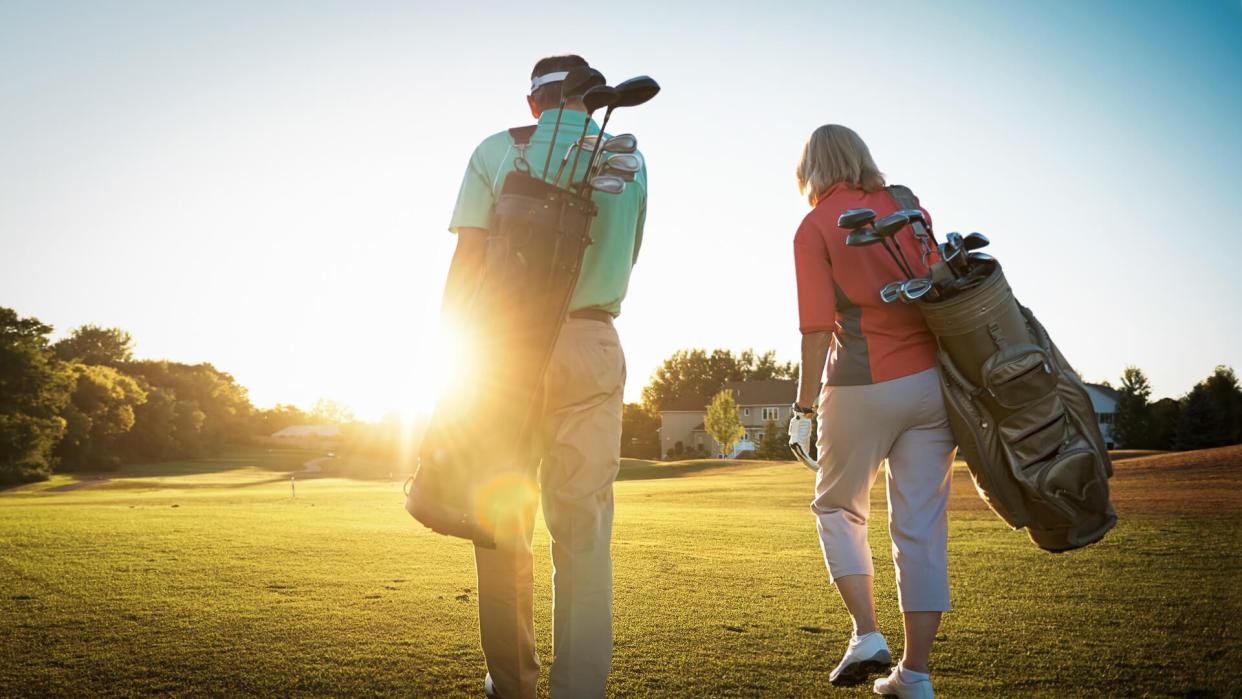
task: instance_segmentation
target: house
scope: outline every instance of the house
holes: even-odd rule
[[[733,448],[730,458],[735,458],[741,453],[754,450],[763,437],[766,424],[770,421],[784,428],[791,416],[791,406],[796,397],[796,381],[790,380],[727,382],[723,389],[732,391],[747,435]],[[679,456],[685,454],[715,455],[719,453],[719,445],[706,431],[704,424],[706,409],[712,397],[688,396],[672,402],[661,411],[661,450],[664,455]]]
[[[1100,431],[1108,448],[1112,449],[1117,447],[1113,433],[1116,409],[1120,396],[1116,390],[1106,385],[1087,383],[1087,392],[1091,400],[1093,409],[1097,415]]]

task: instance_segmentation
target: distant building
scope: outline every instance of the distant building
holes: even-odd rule
[[[1093,408],[1097,415],[1101,433],[1109,449],[1117,448],[1113,433],[1117,403],[1120,397],[1116,390],[1108,386],[1088,383],[1086,388],[1091,399]]]
[[[741,453],[754,450],[763,438],[766,424],[770,421],[780,426],[787,424],[791,416],[790,410],[796,396],[796,380],[770,380],[765,381],[731,382],[725,384],[724,389],[731,390],[738,405],[742,425],[746,431],[745,437],[736,444],[729,457],[734,458]],[[719,454],[719,445],[707,432],[704,425],[707,407],[712,397],[688,396],[672,402],[661,411],[661,449],[663,455],[693,454],[697,452],[713,455]]]
[[[335,439],[341,436],[339,425],[294,425],[281,429],[270,436],[278,439]]]

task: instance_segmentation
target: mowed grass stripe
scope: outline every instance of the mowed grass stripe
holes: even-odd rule
[[[206,462],[179,462],[163,477],[157,465],[116,474],[107,482],[57,493],[36,486],[0,493],[0,694],[479,696],[483,669],[475,616],[476,592],[470,546],[429,533],[404,515],[399,482],[334,479],[331,465],[321,477],[297,476],[297,498],[290,498],[288,476],[314,455],[247,450]],[[1043,553],[980,506],[963,469],[955,473],[950,547],[955,611],[947,615],[935,657],[937,688],[943,696],[1227,696],[1240,694],[1239,510],[1228,495],[1206,494],[1214,509],[1205,509],[1184,484],[1208,482],[1217,490],[1239,491],[1241,450],[1200,457],[1164,455],[1118,462],[1114,486],[1121,523],[1101,544],[1063,555]],[[622,696],[869,696],[869,688],[831,689],[826,680],[848,634],[848,620],[826,578],[809,507],[814,474],[795,464],[694,462],[671,465],[628,462],[617,486],[614,695]],[[873,493],[872,537],[882,627],[897,652],[901,643],[881,479]],[[541,525],[536,534],[536,605],[541,657],[550,661],[548,537]]]

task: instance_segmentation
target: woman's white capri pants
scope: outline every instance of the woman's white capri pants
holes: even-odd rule
[[[812,507],[831,580],[851,575],[875,575],[867,533],[871,489],[883,461],[887,459],[886,487],[889,506],[889,526],[901,611],[947,611],[950,607],[947,566],[947,507],[955,442],[948,425],[936,368],[874,385],[826,386],[820,398],[816,495]]]

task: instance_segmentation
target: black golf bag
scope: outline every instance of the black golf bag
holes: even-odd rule
[[[1108,481],[1113,469],[1086,387],[1030,310],[1018,304],[998,262],[990,258],[974,263],[979,279],[950,298],[935,301],[926,297],[917,304],[938,343],[942,390],[951,428],[980,495],[1001,518],[1014,528],[1025,528],[1033,542],[1045,550],[1057,552],[1078,548],[1098,541],[1115,525],[1116,517],[1109,499]],[[917,208],[917,200],[908,188],[897,186],[890,189],[902,209]],[[944,270],[944,261],[933,266],[932,278]],[[915,235],[928,234],[916,222]]]
[[[992,262],[989,276],[976,287],[944,302],[921,302],[919,306],[940,347],[941,382],[950,424],[980,494],[1001,518],[1015,528],[1025,527],[1034,544],[1052,552],[1073,549],[1098,541],[1117,521],[1109,499],[1107,479],[1112,475],[1111,461],[1085,386],[1029,309],[1019,306],[998,264]]]
[[[589,229],[598,208],[589,198],[545,182],[520,168],[507,175],[493,214],[481,282],[466,314],[480,360],[472,383],[481,388],[468,400],[455,400],[451,395],[437,405],[420,448],[418,468],[407,490],[406,511],[437,533],[470,539],[480,546],[494,547],[494,526],[499,516],[523,504],[534,495],[527,478],[533,453],[532,441],[541,402],[543,378],[565,317],[590,238]],[[510,131],[520,152],[528,142],[534,127]]]

